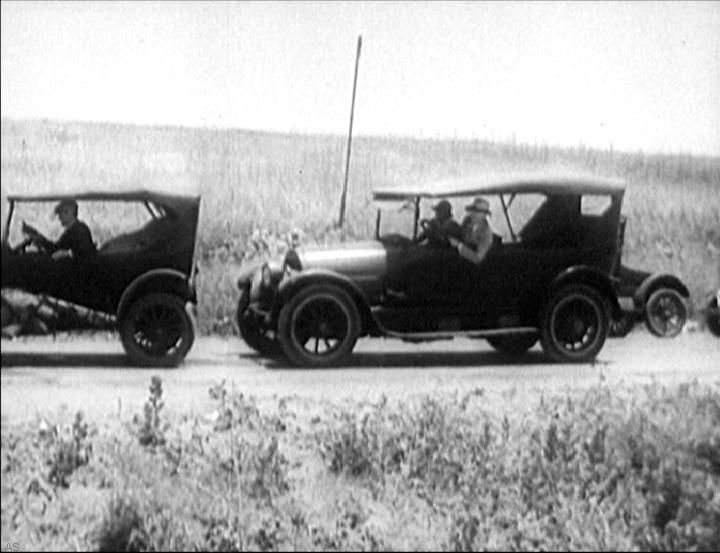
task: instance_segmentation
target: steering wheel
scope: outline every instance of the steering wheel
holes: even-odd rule
[[[427,219],[421,219],[420,222],[421,227],[426,236],[440,242],[449,243],[448,238],[433,222]]]

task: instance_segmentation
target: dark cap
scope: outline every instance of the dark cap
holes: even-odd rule
[[[78,211],[78,206],[77,202],[73,199],[63,199],[55,206],[54,211],[55,214],[59,214],[62,209],[66,207],[72,207],[74,212],[76,215]]]
[[[433,205],[433,210],[437,212],[442,213],[450,214],[452,210],[450,202],[446,200],[440,200],[434,207]]]

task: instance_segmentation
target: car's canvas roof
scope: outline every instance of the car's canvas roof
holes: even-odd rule
[[[396,187],[380,188],[373,190],[373,199],[378,200],[400,200],[418,196],[433,198],[466,196],[488,194],[536,193],[559,194],[617,194],[625,191],[625,184],[622,179],[596,176],[591,174],[547,172],[534,172],[532,173],[491,173],[468,177],[442,179],[427,183],[420,182]]]
[[[200,199],[199,188],[185,179],[155,182],[143,178],[143,182],[128,181],[105,186],[88,187],[87,185],[76,186],[72,185],[64,185],[52,190],[45,189],[16,192],[11,190],[7,195],[7,200],[26,201],[57,201],[69,198],[80,200],[109,201],[124,201],[181,200]]]

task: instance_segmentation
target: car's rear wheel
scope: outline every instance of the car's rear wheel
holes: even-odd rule
[[[613,318],[610,322],[609,337],[614,338],[622,338],[628,335],[633,329],[635,322],[631,314],[624,313],[617,318]]]
[[[120,336],[124,348],[133,363],[143,366],[166,367],[175,367],[183,360],[191,348],[195,337],[195,326],[193,318],[186,308],[184,301],[177,296],[165,293],[150,293],[139,298],[130,306],[120,322]]]
[[[581,284],[573,284],[565,287],[556,292],[546,306],[541,328],[541,341],[544,351],[556,362],[585,362],[593,360],[602,348],[608,335],[609,325],[609,318],[604,298],[594,289],[589,286]]]
[[[297,366],[324,367],[336,365],[352,351],[360,332],[360,318],[357,307],[351,297],[339,287],[329,284],[318,284],[306,287],[290,298],[280,311],[278,323],[278,338],[283,352],[291,363]]]
[[[538,340],[537,334],[509,334],[507,335],[488,336],[487,340],[493,348],[501,352],[511,355],[519,355],[523,354],[533,347]]]
[[[684,298],[676,290],[669,288],[660,288],[651,294],[646,303],[645,314],[645,322],[648,329],[653,335],[664,338],[671,338],[677,336],[681,331],[686,322],[688,313],[686,304]]]

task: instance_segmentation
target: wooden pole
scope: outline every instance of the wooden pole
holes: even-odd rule
[[[340,205],[340,211],[338,223],[338,228],[342,228],[345,215],[347,190],[348,184],[351,149],[354,109],[356,93],[359,61],[362,43],[362,37],[358,36],[356,59],[352,96],[348,141],[347,148],[345,173]]]

